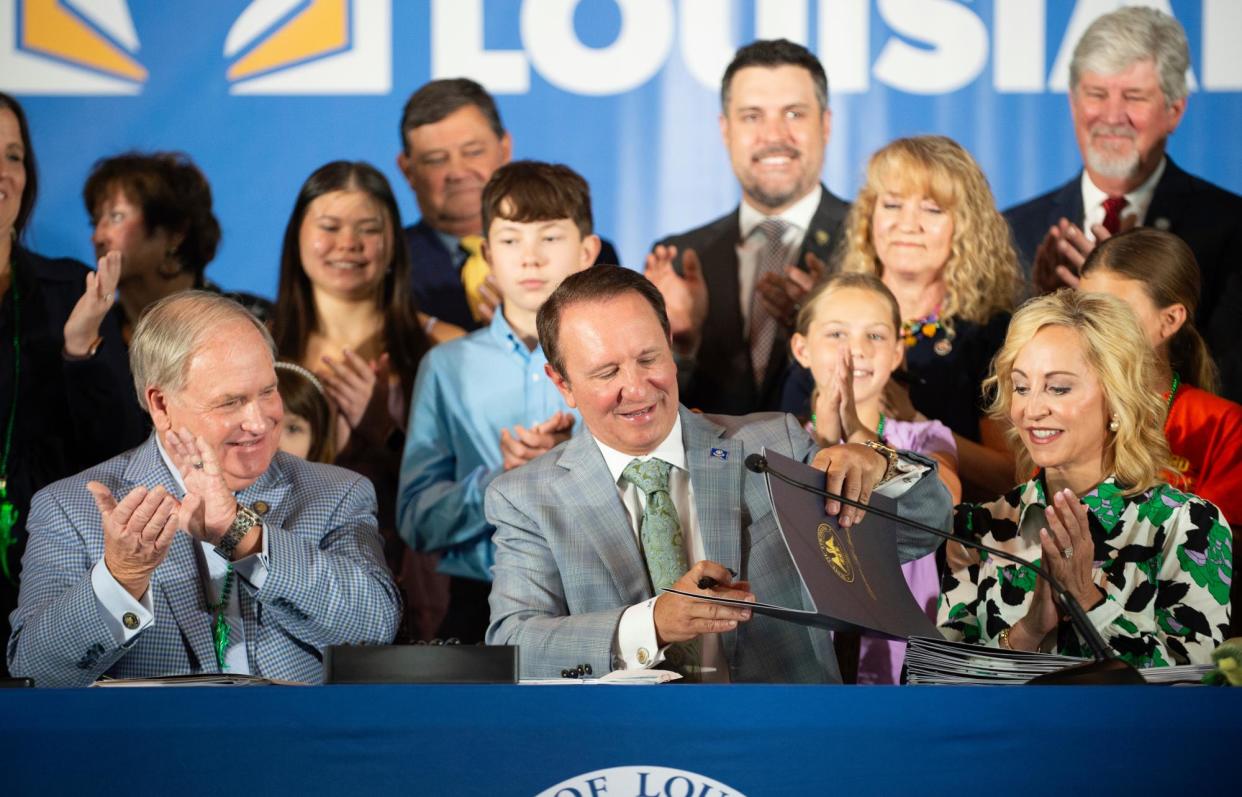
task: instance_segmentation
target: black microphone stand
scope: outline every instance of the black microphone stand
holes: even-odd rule
[[[978,550],[1031,569],[1045,579],[1069,614],[1071,623],[1092,649],[1094,660],[1035,677],[1026,683],[1036,685],[1135,685],[1148,683],[1136,668],[1116,656],[1087,617],[1081,605],[1044,567],[1009,553],[900,516],[882,509],[832,493],[818,486],[806,484],[770,468],[766,458],[759,454],[749,454],[745,460],[745,467],[754,473],[770,475],[791,486],[857,508],[884,518]]]

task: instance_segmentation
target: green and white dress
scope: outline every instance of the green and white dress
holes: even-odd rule
[[[1120,657],[1138,667],[1211,662],[1211,652],[1225,637],[1229,624],[1229,592],[1233,575],[1232,536],[1226,521],[1212,503],[1162,483],[1145,492],[1126,497],[1111,476],[1084,496],[1094,545],[1093,581],[1108,595],[1105,601],[1087,613],[1088,617]],[[950,542],[938,610],[938,622],[946,638],[997,647],[999,634],[1027,614],[1036,582],[1034,571]],[[955,509],[955,533],[1038,563],[1042,553],[1038,531],[1045,526],[1046,489],[1041,475],[987,504],[962,504]],[[1068,622],[1063,621],[1041,648],[1068,655],[1090,657],[1090,649]]]

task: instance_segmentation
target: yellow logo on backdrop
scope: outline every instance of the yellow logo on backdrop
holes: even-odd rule
[[[233,94],[387,94],[391,85],[391,0],[253,0],[233,24],[225,41],[224,56],[233,60],[226,73]]]
[[[126,0],[0,0],[0,29],[8,29],[0,34],[0,89],[16,93],[73,94],[133,94],[138,93],[149,72],[133,55],[139,50],[139,42]]]

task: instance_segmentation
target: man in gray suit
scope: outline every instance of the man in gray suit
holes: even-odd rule
[[[539,311],[538,326],[550,378],[582,416],[587,432],[491,482],[484,511],[496,530],[489,643],[520,645],[522,677],[551,677],[584,663],[598,676],[616,669],[674,666],[709,681],[840,682],[829,633],[662,591],[667,586],[698,593],[701,577],[716,580],[715,594],[754,601],[751,585],[764,601],[797,606],[806,598],[772,512],[762,477],[744,470],[745,456],[764,447],[827,469],[827,489],[866,502],[875,486],[898,472],[924,472],[899,500],[903,515],[947,529],[952,506],[930,463],[906,459],[880,446],[841,445],[820,451],[792,417],[774,413],[737,418],[695,415],[680,405],[667,316],[659,289],[636,273],[620,267],[598,266],[567,278]],[[904,529],[898,541],[903,558],[916,558],[934,549],[939,539]],[[858,522],[861,512],[829,503],[844,527]]]
[[[231,299],[194,291],[172,295],[153,306],[136,326],[129,355],[137,392],[156,429],[145,444],[38,492],[32,502],[21,589],[7,651],[10,670],[43,686],[87,685],[103,675],[125,677],[224,672],[306,682],[322,680],[321,651],[326,645],[391,642],[400,612],[400,601],[382,553],[373,487],[362,477],[332,466],[311,464],[277,451],[283,410],[273,365],[276,349],[265,327]]]

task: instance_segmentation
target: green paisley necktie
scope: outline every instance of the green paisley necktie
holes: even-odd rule
[[[669,491],[670,464],[657,459],[642,461],[635,459],[628,464],[621,475],[645,494],[646,500],[640,527],[640,540],[654,591],[657,593],[672,586],[689,568],[681,528]]]
[[[681,526],[669,490],[670,463],[653,458],[645,461],[633,460],[627,465],[622,474],[627,481],[643,492],[646,499],[639,534],[642,549],[655,595],[672,586],[689,568]],[[690,681],[697,676],[700,645],[697,640],[670,645],[665,652],[667,667],[680,673]]]

